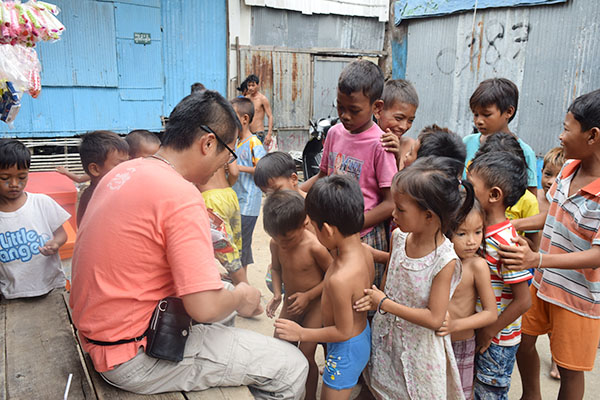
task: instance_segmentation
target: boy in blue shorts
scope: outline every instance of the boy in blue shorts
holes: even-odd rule
[[[3,298],[10,299],[43,295],[54,289],[64,287],[66,282],[57,250],[67,241],[67,234],[62,226],[71,216],[46,194],[29,193],[24,191],[28,178],[31,154],[25,145],[17,140],[0,139],[0,292]]]
[[[363,226],[363,197],[359,186],[355,179],[345,176],[330,176],[316,182],[307,195],[305,205],[306,211],[317,234],[317,238],[333,255],[333,261],[325,273],[321,298],[321,306],[322,328],[305,328],[288,319],[278,319],[275,324],[275,334],[282,339],[290,341],[311,342],[327,342],[326,363],[323,376],[321,399],[348,399],[370,357],[371,335],[366,313],[353,310],[354,299],[363,297],[364,289],[368,287],[374,279],[373,260],[369,250],[362,246],[359,233]]]
[[[517,358],[523,386],[523,399],[541,399],[540,382],[540,361],[535,345],[538,336],[551,332],[550,343],[553,358],[558,366],[561,382],[558,399],[578,400],[584,397],[584,372],[593,370],[598,343],[600,339],[600,268],[600,174],[600,89],[574,99],[569,108],[564,121],[564,129],[559,138],[567,161],[546,196],[550,203],[538,254],[533,252],[525,245],[515,248],[503,246],[500,254],[506,264],[513,268],[523,269],[537,266],[533,283],[530,287],[532,307],[523,317],[523,339]],[[518,243],[525,244],[521,238]]]
[[[381,141],[383,132],[379,126],[373,122],[373,114],[379,114],[384,105],[381,99],[384,83],[383,73],[378,66],[367,60],[357,60],[347,65],[338,78],[337,99],[337,109],[340,122],[329,130],[325,141],[319,173],[300,187],[307,191],[315,181],[323,177],[334,174],[351,176],[358,181],[364,197],[364,224],[360,233],[361,241],[378,250],[388,251],[387,221],[391,216],[394,205],[390,190],[392,179],[398,169],[394,153],[385,151]],[[374,284],[379,288],[386,264],[378,263],[375,266],[375,277]]]
[[[262,196],[262,192],[254,182],[253,177],[256,165],[261,158],[267,154],[258,138],[250,132],[250,124],[254,116],[254,107],[250,99],[237,97],[230,101],[242,126],[242,130],[239,131],[236,152],[238,157],[237,162],[239,173],[238,179],[233,186],[239,202],[241,217],[242,240],[241,261],[243,267],[246,271],[248,265],[253,263],[252,248],[251,249],[253,231],[260,212]]]
[[[525,156],[527,167],[528,178],[527,182],[528,190],[535,195],[537,194],[536,156],[532,148],[510,131],[508,125],[513,119],[517,110],[519,92],[517,86],[510,80],[503,78],[495,78],[482,81],[473,93],[470,99],[470,107],[473,113],[474,123],[479,133],[465,136],[463,140],[466,146],[466,168],[470,163],[481,144],[490,136],[498,132],[510,133],[517,138]],[[465,172],[463,177],[467,177]]]

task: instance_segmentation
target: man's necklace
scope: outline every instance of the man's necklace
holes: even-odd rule
[[[176,171],[177,171],[175,167],[170,161],[163,157],[157,154],[154,154],[149,157],[157,159],[165,163],[171,167]]]

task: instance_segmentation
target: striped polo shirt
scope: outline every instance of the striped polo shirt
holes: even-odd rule
[[[507,269],[502,263],[498,254],[499,245],[516,246],[516,244],[512,242],[511,238],[517,238],[517,232],[508,219],[503,222],[487,227],[485,235],[485,258],[489,267],[492,287],[496,298],[498,315],[500,315],[513,300],[513,293],[510,285],[526,281],[532,278],[529,270],[517,271]],[[521,315],[517,319],[503,329],[492,339],[493,343],[502,346],[511,346],[519,344],[521,339]],[[477,312],[482,310],[480,299],[477,300]]]
[[[545,254],[561,254],[588,250],[594,245],[600,245],[600,178],[596,180],[569,196],[570,185],[580,164],[580,160],[570,160],[564,165],[555,182],[548,192],[547,197],[550,204],[540,246],[540,251]],[[561,269],[544,268],[536,270],[534,284],[538,289],[537,296],[543,300],[564,308],[582,316],[600,320],[600,269]]]

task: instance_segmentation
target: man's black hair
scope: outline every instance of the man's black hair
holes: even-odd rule
[[[303,198],[298,192],[289,190],[278,190],[269,195],[266,199],[263,208],[263,222],[264,230],[272,237],[283,236],[291,231],[302,227],[306,219],[306,212]]]
[[[338,80],[338,90],[344,94],[349,95],[356,92],[360,92],[369,98],[371,104],[380,99],[382,95],[384,84],[384,76],[378,65],[366,60],[357,60],[348,64],[342,71]]]
[[[198,82],[197,82],[191,85],[191,93],[193,93],[201,91],[206,90],[206,88],[202,83]]]
[[[210,90],[206,90],[188,95],[178,103],[171,113],[168,120],[163,138],[163,145],[180,151],[187,149],[200,137],[208,133],[201,128],[203,124],[211,129],[226,143],[233,142],[242,128],[237,116],[230,103],[217,92]],[[217,149],[224,150],[224,146],[217,142]]]
[[[82,138],[79,150],[81,162],[84,170],[88,175],[90,174],[89,167],[90,163],[95,163],[100,166],[103,166],[110,152],[115,151],[127,154],[129,153],[129,147],[127,141],[114,132],[101,130],[87,133]]]
[[[432,156],[451,158],[460,161],[460,168],[456,172],[456,176],[462,175],[464,165],[466,158],[466,147],[461,137],[451,131],[447,128],[440,127],[435,124],[426,127],[420,132],[417,139],[419,142],[419,148],[417,152],[417,158]]]
[[[129,154],[130,158],[135,156],[140,153],[141,144],[145,142],[148,143],[160,145],[160,139],[153,133],[147,130],[132,130],[125,138],[129,146]]]
[[[255,112],[254,106],[252,102],[249,98],[243,97],[237,97],[231,100],[232,107],[238,111],[241,116],[245,115],[249,115],[249,122],[252,122]]]
[[[19,169],[29,169],[31,162],[31,152],[23,143],[15,139],[0,139],[0,169],[7,169],[15,166]]]
[[[257,84],[258,86],[259,82],[259,78],[258,76],[254,74],[250,74],[246,79],[245,81],[248,83],[253,82]]]
[[[504,78],[493,78],[482,81],[471,95],[469,104],[472,111],[476,107],[487,107],[493,105],[495,105],[502,114],[512,106],[514,111],[508,122],[511,122],[517,111],[519,92],[517,87],[511,80]]]
[[[572,113],[574,117],[579,123],[583,132],[587,131],[595,127],[600,128],[600,88],[586,94],[582,95],[575,99],[569,107],[568,112]]]
[[[495,151],[482,154],[474,159],[468,168],[470,173],[476,174],[489,188],[496,186],[502,190],[504,196],[503,201],[504,207],[509,207],[514,205],[524,194],[527,188],[527,170],[524,161],[516,155],[508,151]]]
[[[246,78],[240,85],[237,89],[237,90],[243,94],[247,91],[247,84],[248,82]]]
[[[291,177],[296,171],[296,166],[292,157],[287,153],[279,151],[269,153],[259,160],[256,166],[254,174],[254,181],[257,186],[262,189],[268,187],[269,183],[269,180],[280,177],[287,178]]]
[[[321,230],[325,222],[333,227],[337,227],[340,233],[346,237],[358,233],[362,230],[364,222],[364,200],[363,195],[357,180],[349,176],[337,175],[333,175],[317,180],[309,191],[305,200],[306,211],[311,220],[315,222]]]

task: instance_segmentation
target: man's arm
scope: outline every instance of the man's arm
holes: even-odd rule
[[[241,281],[232,292],[226,289],[202,291],[182,296],[183,303],[187,313],[196,321],[202,323],[210,323],[219,321],[230,315],[233,311],[237,311],[241,316],[248,317],[254,316],[261,312],[260,301],[260,291]]]
[[[369,211],[365,212],[364,217],[364,223],[363,228],[367,228],[378,224],[386,220],[391,217],[394,206],[395,208],[390,188],[382,188],[383,200],[379,204]]]
[[[264,145],[269,146],[272,140],[272,139],[273,117],[271,107],[269,102],[267,98],[263,95],[264,100],[263,103],[264,110],[266,115],[267,115],[268,121],[268,131],[266,136],[265,137]]]

